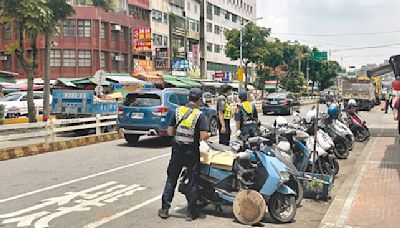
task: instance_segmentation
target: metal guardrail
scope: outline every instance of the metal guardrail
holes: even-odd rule
[[[76,131],[74,130],[95,129],[96,131],[96,135],[100,135],[102,133],[101,129],[102,127],[115,126],[117,117],[117,115],[97,115],[94,117],[85,118],[67,119],[53,119],[46,122],[26,124],[16,124],[4,125],[0,127],[0,133],[7,133],[0,136],[0,142],[5,141],[23,139],[40,137],[44,137],[47,144],[51,139],[54,143],[56,134],[58,133]],[[22,130],[26,131],[21,133],[9,132],[14,131]],[[32,132],[25,132],[30,131]]]

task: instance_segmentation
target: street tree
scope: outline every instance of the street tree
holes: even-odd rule
[[[249,63],[258,63],[261,61],[263,52],[267,43],[266,39],[270,34],[271,30],[264,27],[260,27],[253,23],[249,23],[242,29],[242,57],[243,57],[246,75],[246,84],[247,82],[247,67]],[[226,56],[232,60],[236,60],[240,59],[240,30],[238,29],[227,30],[224,34],[227,40],[227,43],[225,51]]]
[[[28,114],[29,122],[36,122],[36,113],[33,98],[33,79],[38,67],[38,48],[37,44],[39,35],[44,33],[47,28],[46,26],[51,23],[52,17],[52,13],[47,4],[46,0],[8,0],[6,1],[0,1],[0,20],[7,26],[12,26],[15,28],[18,39],[16,42],[7,46],[7,53],[16,56],[27,76],[27,94]],[[26,52],[25,45],[29,46],[30,52]]]

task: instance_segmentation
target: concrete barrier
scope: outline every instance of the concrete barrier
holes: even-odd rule
[[[117,133],[108,133],[110,134],[94,135],[66,140],[58,141],[50,143],[45,144],[47,143],[31,144],[32,145],[14,147],[12,148],[0,149],[0,161],[35,155],[40,154],[56,151],[74,148],[98,143],[112,141],[124,138],[121,134]]]

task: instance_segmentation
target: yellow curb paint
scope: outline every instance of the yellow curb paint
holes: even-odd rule
[[[20,148],[16,148],[14,151],[15,156],[18,157],[24,157],[26,155],[23,149],[24,148],[18,147]]]

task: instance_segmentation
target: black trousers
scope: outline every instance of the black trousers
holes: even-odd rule
[[[219,130],[219,142],[220,144],[229,145],[230,141],[231,129],[230,124],[230,120],[225,119],[224,121],[225,123],[225,127],[226,131],[225,133],[221,133],[221,130],[222,126],[220,122],[218,126]]]
[[[172,148],[172,152],[171,157],[167,171],[167,179],[162,197],[162,209],[169,209],[173,198],[178,179],[181,173],[183,167],[187,167],[188,173],[190,174],[189,178],[188,191],[185,195],[188,202],[188,212],[192,214],[196,213],[196,209],[195,207],[198,197],[198,180],[200,161],[200,156],[199,147],[184,145],[179,145],[173,142]]]

